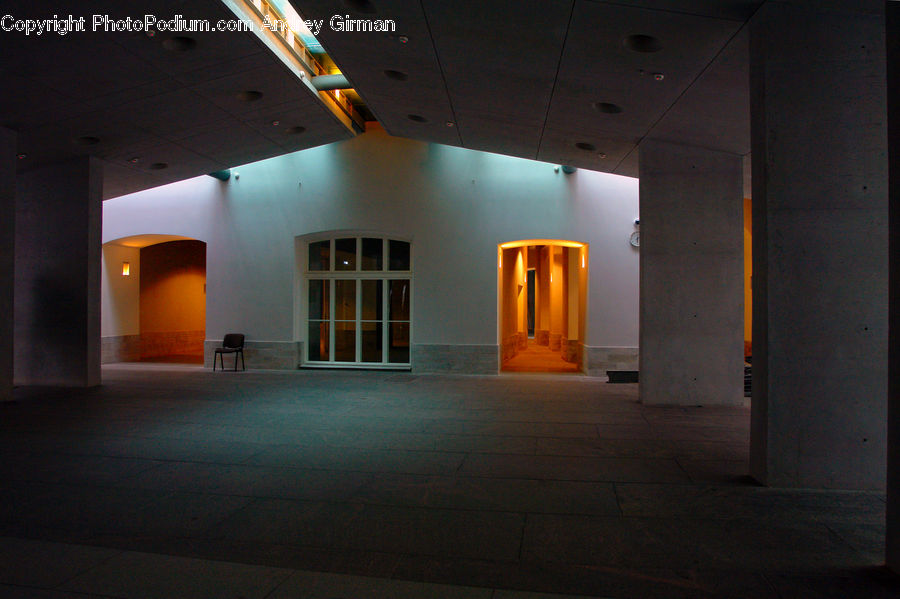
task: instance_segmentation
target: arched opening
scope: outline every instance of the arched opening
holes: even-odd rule
[[[588,245],[580,242],[561,240],[534,239],[503,243],[498,246],[498,301],[499,342],[501,347],[501,370],[511,372],[581,372],[583,367],[583,351],[586,316]]]
[[[134,362],[139,361],[202,364],[206,324],[206,243],[195,239],[171,235],[139,235],[110,241],[103,245],[101,296],[102,362]]]

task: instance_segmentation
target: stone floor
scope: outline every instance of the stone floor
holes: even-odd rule
[[[553,351],[547,346],[540,345],[529,339],[526,348],[519,350],[517,354],[503,363],[501,369],[505,372],[554,373],[579,373],[577,363],[566,362],[563,358],[560,350]]]
[[[690,598],[900,597],[900,582],[883,569],[884,495],[875,493],[781,490],[756,487],[746,476],[749,408],[649,408],[637,402],[637,385],[616,385],[572,375],[416,376],[407,373],[318,371],[280,372],[212,372],[192,365],[105,365],[103,386],[90,390],[17,388],[16,401],[0,405],[0,596],[14,598],[407,598],[551,599],[562,595],[625,598]]]

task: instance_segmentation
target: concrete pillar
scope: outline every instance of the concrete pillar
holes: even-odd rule
[[[75,386],[92,386],[100,383],[100,290],[102,179],[101,164],[94,158],[80,158],[64,163],[20,173],[17,181],[15,295],[15,379],[18,384],[33,384]]]
[[[887,5],[887,54],[889,142],[890,252],[890,310],[888,427],[886,565],[900,574],[900,258],[900,201],[900,2],[888,1]]]
[[[751,440],[751,475],[766,485],[790,487],[881,489],[885,483],[887,371],[888,238],[884,26],[882,10],[870,11],[871,4],[849,1],[817,4],[804,1],[764,3],[751,23],[750,57],[753,213],[753,385]]]
[[[12,399],[13,377],[14,285],[15,215],[15,195],[17,139],[15,132],[0,127],[0,402]]]
[[[742,157],[733,154],[648,140],[640,145],[640,397],[644,404],[711,405],[733,405],[743,402],[743,304]]]

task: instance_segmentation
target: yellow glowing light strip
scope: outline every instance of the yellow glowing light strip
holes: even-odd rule
[[[522,240],[504,243],[499,246],[503,249],[507,249],[526,246],[551,245],[565,247],[581,248],[586,246],[588,244],[573,241],[546,239],[532,239],[528,240]]]

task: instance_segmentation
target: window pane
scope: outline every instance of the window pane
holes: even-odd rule
[[[389,362],[394,363],[409,363],[409,323],[401,323],[391,322],[389,329]]]
[[[356,362],[356,347],[355,322],[335,322],[334,357],[334,361],[347,362]]]
[[[340,271],[343,270],[356,270],[356,238],[335,239],[335,269]]]
[[[313,361],[329,361],[329,322],[310,321],[308,327],[308,360]]]
[[[406,242],[394,240],[390,240],[389,245],[389,270],[397,270],[406,271],[410,270],[410,244]]]
[[[361,311],[361,319],[371,321],[383,319],[383,305],[382,296],[383,280],[364,280],[360,282],[362,286]]]
[[[402,320],[409,321],[410,315],[409,280],[391,280],[389,283],[390,320]]]
[[[330,270],[330,240],[315,242],[309,244],[309,271],[326,271]]]
[[[382,362],[382,322],[365,322],[361,323],[362,343],[362,362]]]
[[[320,319],[327,320],[329,317],[329,282],[325,280],[309,280],[309,319],[314,320]]]
[[[362,243],[362,248],[361,269],[369,271],[374,270],[382,270],[383,239],[363,238]]]
[[[335,280],[335,320],[356,320],[356,280]]]

